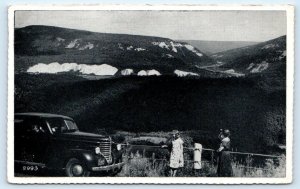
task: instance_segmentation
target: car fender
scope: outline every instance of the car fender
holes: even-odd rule
[[[55,158],[51,159],[47,164],[46,167],[50,167],[56,169],[64,169],[66,165],[71,158],[75,158],[79,160],[81,162],[89,169],[91,169],[91,167],[97,166],[97,162],[96,155],[93,151],[82,149],[69,149]]]
[[[80,161],[85,164],[85,166],[89,169],[90,169],[95,166],[97,166],[97,162],[96,155],[94,152],[88,150],[78,149],[72,149],[71,148],[70,153],[67,157],[65,161],[65,166],[69,159],[74,158],[78,159]]]

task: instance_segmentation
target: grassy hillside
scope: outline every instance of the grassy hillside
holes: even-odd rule
[[[217,53],[211,56],[222,64],[219,68],[228,69],[233,69],[234,71],[246,74],[251,74],[270,73],[281,74],[277,77],[285,78],[286,52],[286,36],[281,36],[281,37],[271,40],[254,45],[241,48],[233,49],[228,51]]]
[[[199,130],[199,133],[191,133],[192,138],[208,147],[215,147],[214,139],[220,128],[228,128],[232,130],[233,147],[243,151],[249,151],[256,152],[270,150],[272,146],[278,143],[284,143],[285,121],[285,90],[268,90],[268,88],[260,88],[264,85],[258,83],[256,78],[246,79],[242,78],[211,79],[164,77],[129,77],[95,80],[87,80],[73,75],[59,74],[55,75],[47,74],[32,75],[26,74],[17,74],[15,81],[15,112],[45,112],[61,114],[73,117],[78,124],[81,130],[94,132],[99,128],[107,128],[111,130],[121,130],[135,132],[168,131],[175,129],[186,131],[191,130]]]

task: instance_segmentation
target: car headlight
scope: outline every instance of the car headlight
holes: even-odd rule
[[[101,153],[100,148],[101,147],[96,147],[95,149],[95,153],[98,154],[100,154]]]

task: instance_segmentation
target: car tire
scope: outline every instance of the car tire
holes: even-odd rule
[[[90,172],[86,169],[88,168],[84,165],[85,164],[79,161],[79,160],[75,158],[71,158],[66,165],[66,175],[69,177],[86,177],[90,175]]]

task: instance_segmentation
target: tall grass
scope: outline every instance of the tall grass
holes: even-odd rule
[[[122,170],[118,175],[118,176],[129,177],[158,177],[167,176],[167,162],[164,160],[158,160],[158,161],[154,159],[152,160],[149,158],[142,157],[142,155],[138,152],[134,153],[136,154],[131,153],[130,157],[126,156],[124,159],[125,165],[124,165]]]
[[[141,153],[137,151],[136,153],[132,153],[128,156],[124,156],[125,165],[122,170],[117,176],[124,177],[167,177],[170,175],[169,172],[170,171],[168,165],[169,163],[167,159],[157,159],[144,157]],[[236,161],[232,162],[233,173],[233,177],[285,177],[285,165],[286,163],[285,156],[283,156],[276,161],[271,159],[266,159],[264,166],[260,167],[249,167]],[[212,165],[210,161],[202,161],[202,169],[198,170],[193,170],[193,162],[190,160],[185,160],[185,165],[183,168],[179,168],[177,174],[178,177],[217,177],[216,171],[217,169],[216,165]]]
[[[273,159],[266,159],[263,167],[248,167],[244,165],[237,162],[233,162],[232,164],[233,170],[233,175],[236,177],[281,177],[285,177],[286,169],[286,160],[284,155],[276,161]]]

